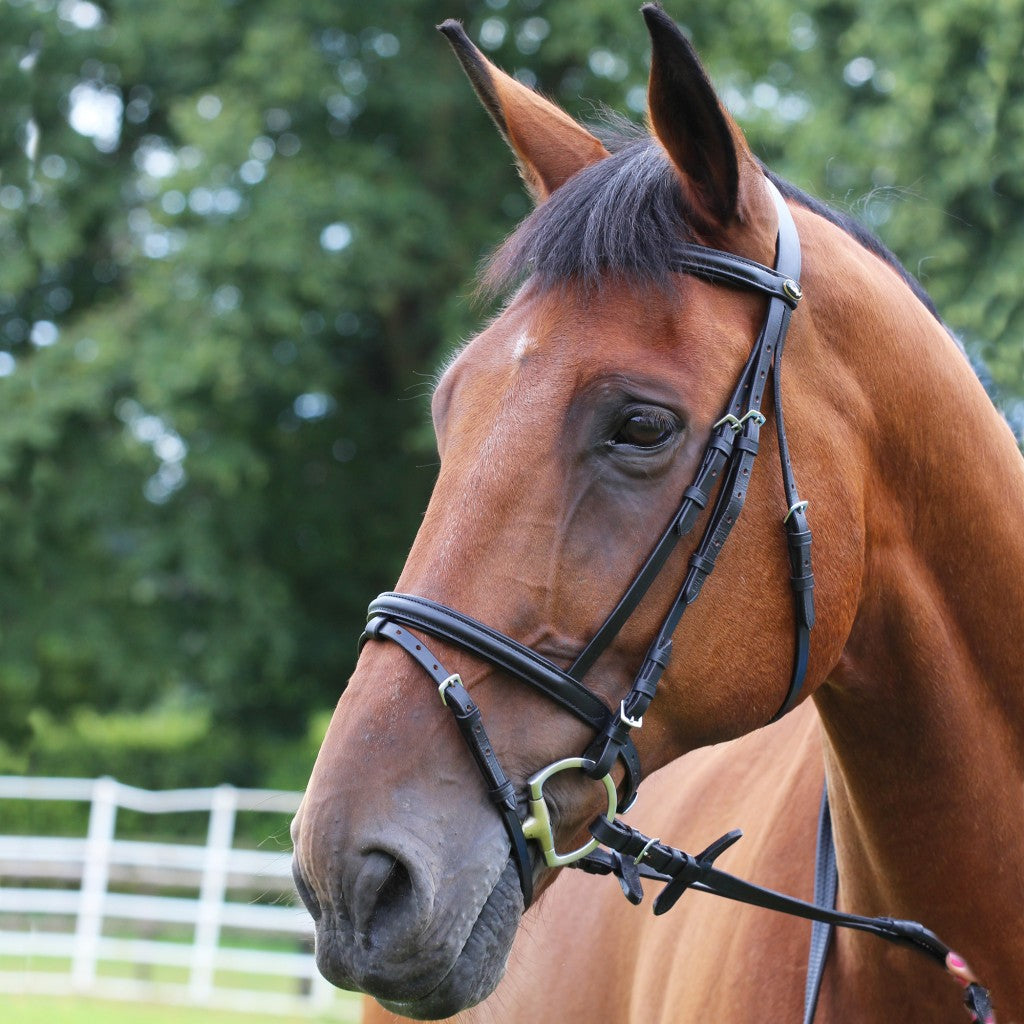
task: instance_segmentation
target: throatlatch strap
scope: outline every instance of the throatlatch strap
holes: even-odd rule
[[[811,559],[811,535],[806,516],[807,503],[800,499],[791,462],[788,440],[785,429],[782,396],[782,351],[785,343],[789,314],[785,311],[786,322],[780,334],[773,371],[774,409],[782,476],[788,509],[784,521],[791,565],[791,585],[794,597],[795,643],[791,681],[784,701],[771,720],[776,722],[796,704],[802,690],[809,654],[810,634],[815,618],[813,591],[814,583]],[[791,219],[784,223],[780,217],[779,251],[780,271],[798,278],[801,257],[798,241]],[[785,237],[792,231],[792,241]]]
[[[816,849],[813,903],[828,909],[835,909],[838,886],[838,875],[835,849],[833,839],[827,785],[823,789],[820,807]],[[812,926],[806,985],[803,1024],[812,1024],[815,1014],[826,962],[835,926],[828,922],[814,921]]]

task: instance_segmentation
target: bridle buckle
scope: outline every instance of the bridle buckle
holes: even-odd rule
[[[621,722],[625,725],[632,729],[642,727],[643,723],[643,714],[634,719],[628,715],[625,709],[625,698],[620,701],[619,716]]]
[[[442,702],[447,708],[448,704],[446,697],[446,692],[448,688],[454,685],[462,685],[461,676],[457,673],[452,673],[438,685],[437,690]]]
[[[660,843],[660,839],[654,838],[650,838],[638,854],[633,859],[635,864],[639,864],[656,844]]]
[[[805,500],[800,500],[793,504],[789,509],[783,520],[783,524],[786,524],[794,514],[803,513],[809,505],[809,501]]]
[[[717,429],[724,425],[728,425],[737,433],[741,431],[745,425],[747,421],[753,419],[760,426],[764,425],[766,418],[763,413],[756,409],[750,409],[741,417],[737,417],[730,413],[725,415],[713,425],[712,429]]]

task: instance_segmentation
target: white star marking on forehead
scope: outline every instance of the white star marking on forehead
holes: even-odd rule
[[[512,352],[513,359],[520,360],[536,345],[536,338],[529,333],[524,331],[517,338],[514,344]]]

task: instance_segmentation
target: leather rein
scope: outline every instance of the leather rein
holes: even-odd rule
[[[738,829],[724,835],[696,857],[640,833],[615,817],[633,804],[641,778],[640,762],[631,734],[640,727],[671,656],[672,636],[686,608],[696,600],[743,508],[765,418],[761,408],[769,375],[773,384],[774,414],[787,508],[783,520],[787,538],[795,612],[793,665],[788,690],[770,722],[778,720],[795,705],[803,689],[814,617],[811,534],[792,470],[782,410],[781,358],[791,315],[801,299],[799,237],[788,207],[771,180],[765,179],[779,216],[775,267],[771,268],[727,252],[681,243],[674,252],[671,269],[718,284],[755,291],[768,297],[766,317],[723,416],[714,426],[694,481],[684,490],[680,506],[625,593],[574,662],[565,670],[517,641],[443,604],[409,594],[386,592],[371,602],[359,650],[371,639],[392,641],[404,649],[436,684],[443,703],[450,709],[507,831],[526,906],[532,902],[534,863],[527,842],[536,840],[548,867],[573,866],[595,874],[615,874],[630,902],[641,902],[641,877],[667,883],[653,905],[656,915],[668,911],[688,887],[814,921],[803,1022],[811,1024],[832,930],[836,926],[858,929],[918,950],[944,966],[951,950],[918,922],[866,917],[834,911],[836,876],[826,794],[820,816],[814,905],[765,889],[714,868],[713,860],[743,835]],[[581,756],[559,759],[527,780],[530,812],[521,820],[516,789],[505,773],[485,732],[481,713],[457,674],[449,672],[419,637],[418,632],[454,644],[539,691],[589,726],[596,736]],[[701,539],[690,558],[685,578],[625,697],[614,710],[582,682],[584,676],[620,632],[678,545],[710,503],[716,484],[720,486]],[[609,808],[590,825],[591,840],[571,853],[557,853],[543,787],[548,778],[564,770],[578,770],[605,785]],[[989,994],[979,984],[970,984],[964,998],[974,1020],[992,1020]],[[619,789],[609,773],[619,760],[624,770]]]

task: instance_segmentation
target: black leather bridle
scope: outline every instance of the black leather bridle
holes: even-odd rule
[[[696,857],[645,836],[616,818],[617,809],[629,810],[641,779],[640,761],[631,734],[640,727],[671,656],[672,637],[686,608],[696,600],[743,508],[765,418],[760,410],[769,378],[772,382],[775,422],[787,508],[782,520],[787,536],[795,610],[794,660],[788,689],[771,722],[785,715],[800,698],[806,673],[814,611],[810,529],[791,466],[782,408],[781,361],[790,318],[801,298],[799,237],[791,215],[775,185],[765,179],[779,217],[775,266],[771,268],[733,254],[693,244],[678,244],[670,268],[718,284],[759,292],[769,298],[766,317],[722,418],[714,426],[695,479],[684,491],[679,509],[611,613],[566,671],[519,642],[443,604],[409,594],[386,592],[371,602],[360,648],[370,639],[389,640],[403,648],[433,680],[445,705],[451,710],[507,830],[526,906],[533,900],[533,860],[526,842],[536,839],[549,866],[575,866],[594,873],[617,875],[628,898],[637,904],[642,896],[641,876],[668,883],[655,904],[655,913],[667,911],[688,887],[815,920],[805,1019],[811,1020],[833,925],[866,931],[925,953],[942,964],[951,950],[919,923],[841,913],[765,890],[712,867],[714,859],[743,834],[730,832]],[[596,736],[581,756],[558,760],[529,779],[529,816],[520,819],[516,790],[495,755],[477,707],[457,674],[450,673],[417,634],[424,633],[467,651],[539,691],[589,726]],[[584,676],[623,628],[678,545],[710,503],[715,486],[719,490],[681,586],[627,694],[615,710],[583,684]],[[592,841],[568,854],[557,854],[542,786],[553,774],[574,768],[605,784],[609,809],[591,825]],[[835,873],[829,825],[827,843],[819,835],[818,880]],[[989,998],[980,985],[970,985],[965,1000],[977,1019],[984,1020]],[[618,759],[624,772],[618,793],[609,773]],[[816,885],[816,899],[828,896],[828,884]],[[822,822],[827,822],[827,802],[823,803]]]
[[[461,647],[545,694],[592,728],[597,736],[582,755],[584,772],[596,780],[606,777],[617,758],[624,766],[620,804],[630,806],[641,778],[640,762],[630,733],[640,725],[671,655],[672,636],[684,611],[697,597],[743,507],[765,417],[760,411],[769,374],[774,372],[775,414],[788,511],[785,518],[796,596],[796,653],[788,690],[774,718],[780,717],[796,703],[805,675],[814,610],[806,503],[800,500],[790,464],[781,407],[779,376],[782,350],[792,310],[800,300],[800,248],[796,229],[786,204],[769,181],[779,218],[776,267],[770,268],[734,255],[696,245],[679,245],[672,268],[713,282],[751,289],[769,296],[766,319],[722,418],[715,424],[694,481],[684,490],[680,507],[614,609],[566,671],[519,642],[445,605],[412,594],[384,593],[371,603],[361,645],[371,638],[396,641],[435,679],[457,720],[472,716],[469,699],[457,676],[447,672],[430,651],[406,631],[409,627]],[[691,557],[685,580],[626,695],[614,711],[581,682],[584,676],[619,633],[665,565],[681,538],[689,533],[721,481],[720,489],[699,545]],[[525,849],[513,788],[494,757],[480,722],[463,731],[508,829],[527,905],[532,897],[532,862]]]

